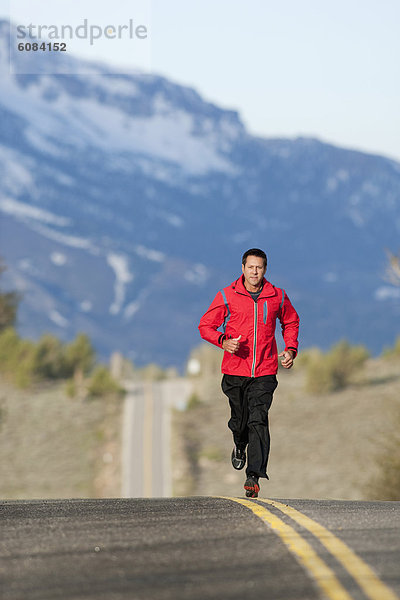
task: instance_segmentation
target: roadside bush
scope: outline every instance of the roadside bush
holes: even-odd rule
[[[83,379],[83,375],[88,374],[95,364],[95,352],[87,335],[79,333],[73,341],[65,346],[65,355],[66,367],[69,371],[69,373],[74,375],[74,378],[80,381]]]
[[[378,468],[378,472],[376,476],[372,478],[365,490],[365,494],[368,499],[375,500],[379,500],[400,501],[400,434],[399,430],[400,422],[400,406],[397,398],[393,398],[393,404],[394,406],[392,418],[395,425],[394,429],[381,438],[380,449],[376,457],[376,464]]]
[[[95,368],[86,388],[88,396],[93,398],[96,397],[100,397],[113,394],[119,394],[123,393],[123,390],[118,383],[114,380],[109,371],[104,365],[100,365]]]
[[[326,354],[319,351],[315,353],[306,364],[306,387],[307,391],[314,394],[321,393],[327,393],[339,390],[345,388],[349,383],[352,377],[363,365],[365,361],[369,356],[368,350],[363,346],[351,346],[347,341],[343,340],[332,347]]]
[[[381,469],[381,475],[377,478],[368,491],[368,495],[371,499],[375,499],[393,501],[400,501],[400,440],[398,437],[395,444],[395,441],[388,447],[386,451],[382,456],[379,462]]]
[[[83,334],[79,334],[74,341],[69,344],[65,345],[57,338],[50,334],[44,334],[36,344],[29,340],[20,338],[13,327],[9,327],[0,332],[0,372],[9,380],[19,387],[27,388],[34,383],[46,380],[63,379],[74,376],[75,388],[83,388],[84,376],[88,374],[94,365],[95,353],[87,336]],[[72,391],[72,386],[70,386],[70,395],[74,395]]]
[[[138,369],[139,374],[141,379],[148,381],[160,381],[166,378],[165,372],[162,368],[157,365],[153,363],[147,365]]]
[[[9,292],[4,292],[0,291],[0,331],[8,328],[13,326],[16,320],[18,306],[20,299],[20,295],[16,292],[13,291]],[[0,277],[7,268],[0,257]]]
[[[400,334],[396,339],[394,344],[393,347],[388,347],[383,350],[382,355],[385,358],[400,358]]]
[[[317,347],[311,347],[304,350],[300,351],[296,358],[294,363],[296,368],[302,368],[300,369],[306,368],[315,357],[320,356],[321,352]],[[282,369],[283,371],[286,369]],[[279,365],[280,367],[280,360]]]
[[[34,364],[34,352],[35,348],[34,343],[28,340],[23,340],[19,337],[14,328],[10,327],[0,332],[0,372],[8,379],[14,383],[19,387],[24,388],[29,387],[35,379]]]
[[[197,393],[192,393],[189,398],[187,402],[186,409],[188,411],[196,408],[202,404],[202,402]]]
[[[20,340],[18,346],[13,363],[9,372],[9,374],[16,385],[21,388],[28,388],[34,383],[37,378],[35,371],[34,362],[35,344],[29,340]]]
[[[15,361],[18,351],[18,347],[20,343],[20,339],[18,335],[13,327],[9,327],[0,332],[0,370],[3,374],[9,371],[10,367]]]
[[[71,368],[67,363],[63,343],[57,338],[50,334],[44,334],[39,340],[34,351],[34,369],[37,376],[42,379],[53,379],[64,378],[72,375]]]
[[[68,398],[75,398],[77,395],[77,387],[73,379],[69,379],[66,384],[65,387],[65,392]]]

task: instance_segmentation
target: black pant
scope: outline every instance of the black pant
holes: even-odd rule
[[[247,454],[247,463],[246,474],[253,473],[261,477],[268,478],[266,471],[270,447],[270,438],[268,420],[268,412],[272,403],[273,394],[278,384],[276,375],[269,375],[254,378],[224,374],[221,385],[223,391],[228,397],[231,410],[231,416],[228,425],[233,434],[234,443],[238,446],[244,448],[248,443]]]

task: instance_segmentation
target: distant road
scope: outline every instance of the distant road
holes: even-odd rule
[[[192,497],[194,498],[33,501],[8,501],[0,503],[1,532],[0,541],[0,596],[2,600],[240,600],[250,598],[278,600],[398,600],[400,596],[400,502],[367,502],[292,500],[273,501],[266,499],[258,501],[235,498]]]
[[[170,445],[171,433],[171,407],[183,405],[190,394],[191,388],[190,382],[186,379],[177,378],[158,382],[124,382],[127,392],[124,409],[123,442],[122,496],[127,497],[169,497],[172,493],[171,468],[171,449]]]

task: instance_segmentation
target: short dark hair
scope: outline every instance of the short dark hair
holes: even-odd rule
[[[267,258],[266,254],[263,250],[255,248],[246,251],[243,255],[242,260],[242,264],[245,265],[247,260],[248,255],[249,256],[254,256],[262,258],[264,261],[264,267],[267,267]]]

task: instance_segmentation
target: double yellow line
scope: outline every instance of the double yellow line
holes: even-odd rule
[[[258,502],[272,506],[288,516],[315,536],[323,545],[342,565],[357,583],[369,600],[399,600],[398,596],[393,593],[376,575],[371,568],[342,541],[323,526],[292,507],[274,500],[264,499],[258,499]],[[276,533],[304,567],[310,572],[325,595],[331,600],[352,600],[352,597],[342,585],[332,570],[318,555],[309,543],[292,527],[286,523],[269,510],[256,502],[238,498],[224,497],[248,508],[272,529]]]

